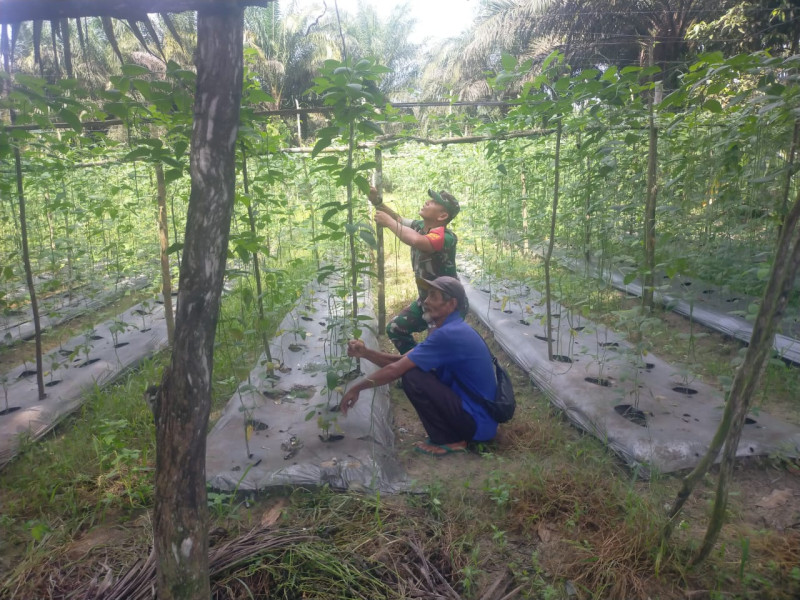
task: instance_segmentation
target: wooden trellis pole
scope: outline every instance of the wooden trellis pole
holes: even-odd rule
[[[385,280],[384,234],[383,227],[376,227],[377,255],[378,307],[378,335],[382,335],[386,326]],[[378,198],[382,199],[383,193],[382,150],[378,146],[375,150],[375,158],[376,166],[374,180],[374,185],[378,192]]]

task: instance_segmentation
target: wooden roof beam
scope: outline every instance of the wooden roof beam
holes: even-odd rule
[[[0,23],[17,23],[25,21],[54,20],[65,18],[94,17],[111,17],[119,19],[141,19],[148,13],[177,13],[187,11],[225,9],[236,6],[265,6],[275,0],[138,0],[134,2],[127,0],[0,0]]]

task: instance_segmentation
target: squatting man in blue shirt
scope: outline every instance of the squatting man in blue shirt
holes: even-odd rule
[[[383,385],[402,377],[403,388],[429,437],[415,445],[415,451],[434,456],[465,452],[469,441],[489,441],[496,436],[497,424],[480,404],[471,398],[465,388],[484,398],[494,398],[497,386],[490,351],[480,335],[464,321],[461,312],[466,306],[466,293],[460,282],[451,276],[442,276],[430,281],[421,282],[429,291],[423,305],[431,323],[431,329],[426,339],[401,356],[367,348],[361,339],[348,341],[348,356],[367,359],[381,368],[353,385],[341,398],[340,409],[345,416],[358,400],[361,391]]]

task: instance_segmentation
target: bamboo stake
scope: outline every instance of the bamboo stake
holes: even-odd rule
[[[385,280],[384,232],[382,227],[376,227],[377,255],[378,304],[378,334],[382,335],[386,326]],[[375,187],[378,191],[378,198],[383,198],[383,183],[382,150],[378,146],[375,150],[375,159],[376,165],[374,183]]]

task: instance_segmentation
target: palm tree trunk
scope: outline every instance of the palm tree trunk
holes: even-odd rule
[[[155,404],[157,452],[155,481],[154,546],[157,558],[157,596],[162,600],[209,598],[207,503],[205,474],[206,436],[210,410],[214,343],[219,311],[235,190],[235,146],[242,87],[243,8],[236,2],[198,11],[196,60],[197,76],[191,155],[191,189],[179,286],[174,347],[171,365],[165,371]]]

